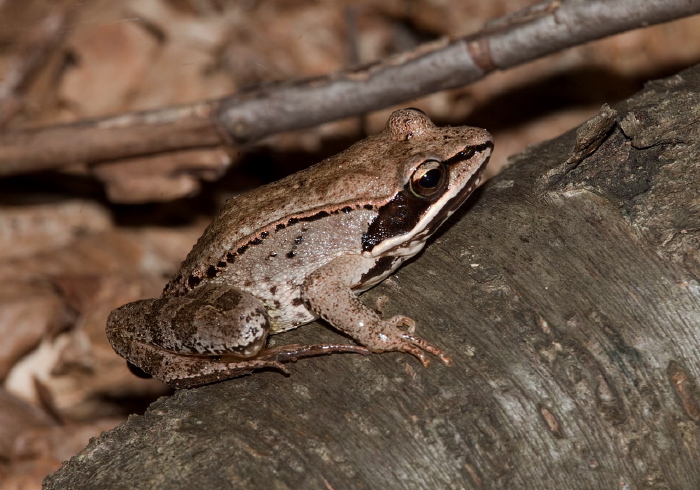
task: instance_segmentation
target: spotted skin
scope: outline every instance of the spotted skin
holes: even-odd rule
[[[493,147],[490,136],[485,130],[468,127],[437,128],[422,111],[407,109],[393,112],[384,130],[359,142],[343,152],[305,170],[227,201],[165,288],[161,298],[137,301],[113,311],[108,320],[107,335],[116,351],[137,367],[177,387],[193,386],[245,374],[260,368],[284,369],[282,364],[302,357],[339,352],[362,353],[396,351],[412,354],[427,366],[431,355],[450,365],[448,353],[414,334],[415,321],[401,315],[385,319],[358,299],[357,294],[375,286],[421,250],[430,236],[467,198],[478,184]],[[327,345],[266,347],[267,337],[320,318],[355,340],[360,345]]]

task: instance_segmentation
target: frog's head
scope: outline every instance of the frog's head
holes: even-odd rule
[[[393,255],[413,255],[421,249],[427,239],[468,197],[480,183],[481,174],[491,154],[493,147],[492,138],[486,130],[472,127],[436,127],[422,111],[415,109],[406,109],[393,112],[380,136],[390,142],[388,146],[395,146],[395,155],[402,155],[399,163],[395,195],[376,210],[377,214],[362,238],[363,254],[374,258],[389,253]]]

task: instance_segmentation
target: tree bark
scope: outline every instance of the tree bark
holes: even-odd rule
[[[700,67],[648,85],[644,91],[583,127],[578,134],[571,132],[520,155],[509,169],[483,186],[426,252],[365,296],[368,305],[380,294],[390,298],[385,315],[404,313],[418,320],[418,334],[448,349],[455,363],[449,368],[436,363],[426,370],[412,357],[396,353],[366,356],[340,355],[304,360],[290,366],[291,376],[268,372],[177,393],[152,405],[148,412],[101,436],[44,482],[46,488],[480,488],[575,489],[608,488],[699,488],[700,479],[700,205]],[[276,343],[336,339],[326,327],[314,324],[275,338]]]

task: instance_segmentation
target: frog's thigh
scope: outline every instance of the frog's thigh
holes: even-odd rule
[[[269,318],[261,302],[251,295],[232,286],[215,284],[208,284],[195,289],[185,296],[143,300],[128,304],[112,312],[108,321],[107,334],[116,351],[128,359],[139,357],[138,353],[123,352],[133,349],[134,344],[141,344],[182,355],[233,355],[245,358],[253,357],[264,347],[269,329]]]

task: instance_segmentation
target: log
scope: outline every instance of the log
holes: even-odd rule
[[[154,403],[147,412],[98,437],[45,481],[45,489],[82,488],[475,488],[580,489],[603,488],[700,488],[700,211],[700,67],[696,67],[648,85],[638,94],[576,130],[517,155],[511,167],[482,187],[422,254],[364,297],[369,305],[381,294],[390,298],[384,315],[402,313],[417,319],[417,333],[450,351],[455,365],[425,368],[406,354],[335,355],[292,363],[289,377],[270,371],[173,394]],[[326,341],[339,338],[326,327],[315,323],[276,337],[275,342]]]

